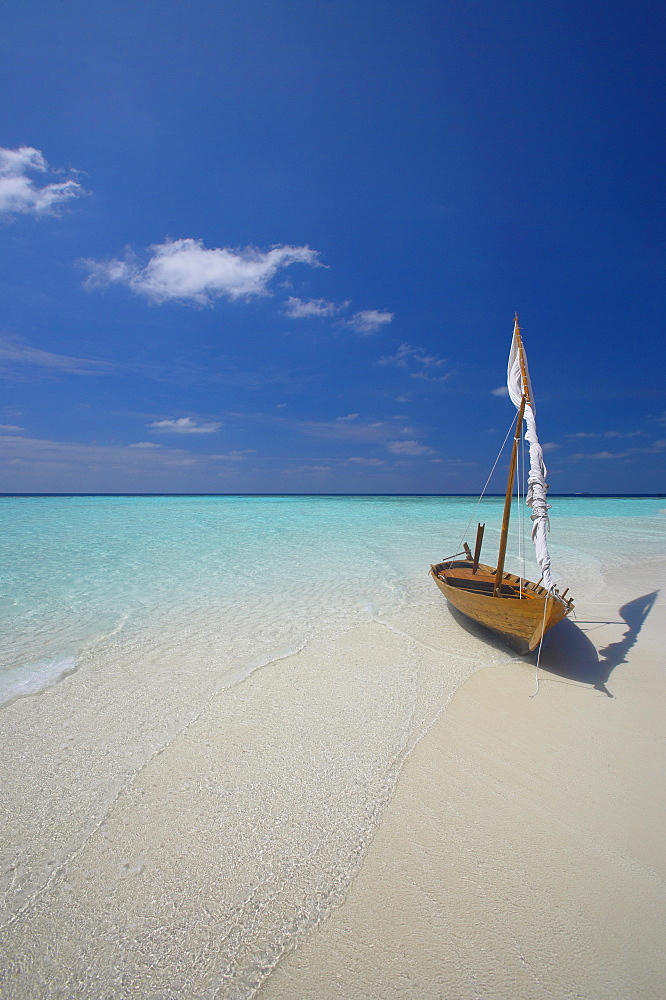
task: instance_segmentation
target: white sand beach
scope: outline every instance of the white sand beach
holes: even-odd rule
[[[638,572],[610,580],[597,602],[577,606],[578,627],[564,622],[544,653],[538,693],[535,697],[534,668],[519,660],[477,672],[456,693],[449,707],[408,759],[380,827],[343,905],[303,944],[280,963],[261,993],[263,1000],[309,1000],[477,998],[539,1000],[579,997],[589,1000],[656,1000],[663,995],[666,979],[663,918],[666,907],[666,782],[666,672],[664,668],[666,601],[656,593],[666,578],[663,563],[646,561]]]
[[[666,967],[662,928],[666,889],[663,843],[666,821],[664,717],[666,712],[664,561],[628,561],[620,574],[576,556],[590,601],[577,600],[577,622],[564,622],[550,634],[535,695],[535,669],[478,628],[453,617],[424,571],[414,578],[408,598],[384,615],[347,616],[235,682],[215,688],[214,658],[227,633],[205,635],[201,645],[193,625],[182,646],[161,646],[162,637],[129,641],[112,635],[57,684],[2,708],[3,920],[0,930],[0,990],[4,1000],[273,1000],[426,1000],[437,998],[508,1000],[656,1000],[662,996]]]

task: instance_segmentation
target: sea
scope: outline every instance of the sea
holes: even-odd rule
[[[483,559],[494,562],[504,499],[438,496],[0,496],[0,751],[4,764],[0,802],[4,814],[0,930],[8,997],[248,998],[256,995],[275,964],[343,900],[411,750],[440,716],[456,689],[474,672],[515,658],[515,654],[454,615],[428,575],[429,566],[474,542],[477,520],[486,524]],[[602,599],[606,575],[666,553],[663,497],[552,497],[550,547],[556,582],[579,602]],[[529,540],[529,510],[514,518],[506,569],[539,579]]]

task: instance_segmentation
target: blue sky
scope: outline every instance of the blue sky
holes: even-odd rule
[[[0,297],[0,492],[478,492],[514,415],[503,386],[515,310],[523,327],[552,492],[665,492],[666,404],[664,397],[664,14],[657,3],[577,0],[418,0],[386,2],[335,0],[116,0],[112,3],[6,1],[0,4]]]

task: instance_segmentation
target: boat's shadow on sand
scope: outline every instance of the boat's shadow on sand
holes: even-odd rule
[[[612,671],[626,660],[629,650],[635,645],[642,627],[660,592],[655,591],[628,602],[619,609],[617,618],[601,621],[573,621],[567,618],[546,634],[539,665],[549,672],[565,678],[587,684],[611,697],[607,684]],[[598,650],[586,633],[601,625],[627,626],[620,639]],[[468,631],[498,649],[507,648],[500,638],[472,622],[449,605],[452,614]],[[536,662],[535,652],[524,658],[526,662]]]

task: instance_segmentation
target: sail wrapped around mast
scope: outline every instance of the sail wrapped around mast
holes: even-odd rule
[[[530,466],[526,504],[532,508],[531,519],[533,523],[532,535],[537,561],[541,570],[543,585],[549,592],[553,591],[554,585],[550,570],[550,556],[547,543],[547,533],[549,525],[547,494],[548,488],[546,481],[547,471],[543,456],[543,451],[538,439],[535,415],[535,404],[530,381],[526,358],[516,316],[507,372],[507,385],[510,397],[515,406],[519,408],[524,395],[525,399],[524,419],[526,427],[525,436],[529,446]]]

